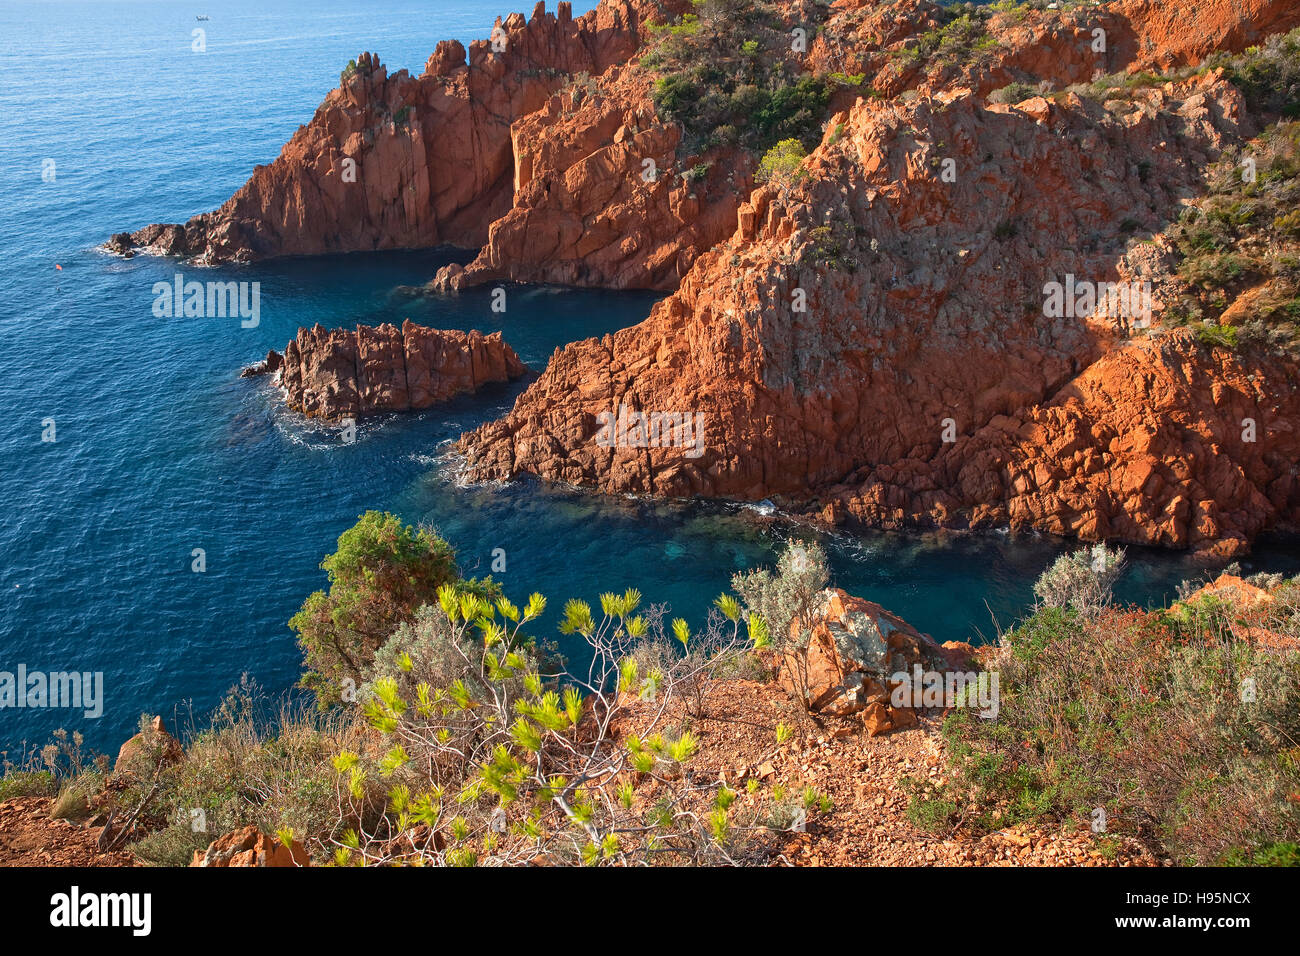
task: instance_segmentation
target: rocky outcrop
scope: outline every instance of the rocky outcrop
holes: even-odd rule
[[[663,6],[650,0],[602,0],[597,9],[575,19],[569,2],[560,2],[554,15],[538,2],[529,20],[517,12],[497,23],[493,39],[473,42],[468,52],[456,41],[440,42],[419,78],[402,70],[390,76],[375,54],[363,53],[324,101],[309,124],[300,128],[271,165],[257,167],[251,179],[220,209],[194,217],[183,225],[154,225],[113,236],[106,248],[126,255],[137,249],[209,262],[244,261],[279,256],[454,245],[477,248],[486,242],[488,224],[510,209],[514,183],[511,122],[539,108],[576,73],[599,74],[630,56],[640,45],[645,16]]]
[[[528,370],[498,331],[487,335],[477,331],[436,330],[406,322],[399,328],[390,324],[331,330],[319,326],[300,329],[295,340],[288,343],[281,361],[266,363],[280,365],[280,379],[289,407],[308,416],[330,419],[389,411],[421,410],[492,383],[503,382],[520,377]]]
[[[759,498],[784,496],[787,505],[819,509],[831,522],[966,527],[1006,524],[1152,544],[1235,549],[1264,526],[1294,517],[1298,498],[1290,466],[1296,373],[1284,362],[1256,366],[1174,338],[1120,349],[1113,315],[1045,315],[1044,285],[1073,276],[1095,283],[1145,277],[1155,265],[1126,251],[1128,230],[1160,228],[1200,186],[1201,171],[1222,149],[1256,132],[1235,88],[1214,72],[1099,104],[1071,94],[992,108],[968,93],[930,102],[861,102],[829,124],[839,127],[806,162],[810,183],[784,193],[765,186],[740,208],[736,235],[701,258],[679,289],[640,326],[563,349],[505,419],[486,425],[462,441],[472,478],[502,478],[525,472],[614,492]],[[600,442],[602,419],[622,411],[692,415],[703,433],[705,453],[694,459],[670,441]],[[1250,417],[1269,426],[1249,448],[1228,439]],[[1161,365],[1177,388],[1154,388],[1151,377]]]
[[[195,867],[304,867],[310,865],[310,860],[301,842],[293,838],[287,846],[277,838],[268,836],[260,832],[256,826],[250,825],[225,835],[212,842],[205,851],[195,851],[190,866]]]
[[[265,359],[248,366],[241,370],[240,376],[248,378],[277,373],[282,366],[283,356],[279,353],[270,349]]]
[[[870,736],[915,725],[918,710],[924,707],[919,695],[896,693],[902,685],[914,686],[916,671],[938,675],[972,669],[966,647],[943,647],[876,603],[829,588],[820,597],[821,604],[805,634],[798,634],[799,622],[792,622],[792,650],[784,655],[778,676],[783,688],[812,712],[830,717],[846,717],[860,713]]]
[[[1294,524],[1300,517],[1300,486],[1294,470],[1300,451],[1300,368],[1285,359],[1244,356],[1199,344],[1190,332],[1175,332],[1129,343],[1110,352],[1044,403],[1019,413],[994,417],[986,426],[927,457],[911,457],[877,469],[860,485],[841,484],[827,493],[853,518],[872,525],[949,524],[957,512],[968,527],[1023,526],[1090,540],[1114,540],[1211,552],[1224,557],[1245,553],[1256,534],[1273,524]]]
[[[734,231],[736,210],[751,188],[752,159],[737,149],[714,149],[703,155],[678,159],[681,127],[658,120],[649,93],[650,79],[644,71],[615,67],[599,83],[575,84],[552,96],[543,108],[515,122],[510,133],[514,152],[515,185],[512,209],[490,226],[485,247],[469,266],[450,265],[442,268],[432,285],[441,292],[503,279],[608,288],[675,289],[698,256]]]
[[[1237,641],[1274,651],[1293,652],[1300,650],[1300,639],[1294,635],[1294,627],[1289,626],[1295,602],[1294,588],[1287,586],[1279,587],[1276,580],[1263,582],[1266,586],[1262,587],[1236,575],[1225,572],[1173,606],[1171,610],[1175,617],[1182,618],[1190,614],[1218,617],[1218,625],[1231,632]]]
[[[177,763],[185,757],[180,743],[167,730],[161,716],[154,716],[147,730],[136,734],[122,744],[114,765],[114,774],[138,772],[152,774],[158,767]]]
[[[837,0],[811,47],[809,59],[814,71],[864,75],[864,84],[880,94],[892,97],[914,89],[926,96],[945,89],[967,88],[983,94],[1015,82],[1047,83],[1054,88],[1091,81],[1103,74],[1159,72],[1198,63],[1215,51],[1238,52],[1270,35],[1300,25],[1300,8],[1289,0],[1209,0],[1190,11],[1160,0],[1123,0],[1102,4],[1061,5],[1064,9],[1035,9],[1025,6],[1003,11],[984,10],[975,17],[980,26],[939,34],[957,15],[933,0],[903,0],[887,5],[868,0]]]

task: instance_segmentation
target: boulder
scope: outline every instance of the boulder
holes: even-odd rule
[[[256,826],[250,825],[225,835],[212,842],[205,851],[195,851],[190,865],[198,867],[276,867],[309,866],[310,862],[304,847],[295,838],[287,848],[279,839],[261,833]]]
[[[153,770],[152,762],[159,759],[165,765],[175,764],[184,758],[184,753],[180,744],[166,729],[161,716],[154,716],[147,731],[136,734],[122,744],[113,769],[115,774],[132,771]],[[144,761],[149,761],[149,766],[144,766]]]
[[[896,708],[889,702],[899,674],[911,675],[917,664],[925,671],[946,672],[954,668],[954,654],[879,605],[837,589],[828,589],[821,595],[821,605],[804,637],[792,623],[792,640],[803,649],[784,658],[778,677],[783,687],[813,713],[842,718],[861,712],[868,731],[872,735],[913,725],[917,720],[910,708]]]

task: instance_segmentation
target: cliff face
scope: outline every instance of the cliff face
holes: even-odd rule
[[[491,225],[484,249],[466,269],[455,264],[441,269],[433,285],[440,290],[455,290],[500,279],[610,288],[674,289],[698,256],[734,231],[736,208],[752,187],[752,160],[735,149],[716,149],[699,158],[698,167],[708,170],[696,179],[676,158],[682,130],[675,124],[658,121],[649,93],[649,80],[642,71],[613,67],[598,84],[574,85],[551,97],[543,108],[515,122],[510,133],[514,151],[515,186],[512,209]]]
[[[737,146],[684,146],[722,141],[658,116],[651,92],[658,69],[685,70],[681,36],[700,34],[718,52],[755,26],[723,2],[700,10],[700,22],[652,38],[648,26],[689,10],[686,0],[605,0],[577,21],[566,6],[504,20],[505,49],[441,43],[421,77],[391,76],[368,55],[287,147],[220,210],[179,226],[153,226],[112,242],[212,260],[448,243],[482,247],[470,266],[444,268],[431,285],[441,292],[499,280],[674,290],[640,326],[561,349],[509,415],[461,439],[470,478],[499,479],[526,473],[614,492],[768,498],[836,524],[1035,527],[1056,533],[1238,553],[1260,529],[1300,518],[1294,473],[1297,371],[1292,361],[1214,350],[1158,321],[1180,289],[1165,230],[1206,186],[1206,168],[1259,133],[1260,121],[1221,69],[1162,83],[1141,72],[1190,66],[1300,24],[1300,7],[1289,0],[1209,0],[1185,9],[1156,0],[956,13],[928,0],[781,2],[761,14],[768,34],[806,24],[811,44],[800,67],[828,82],[834,114],[798,174],[754,189],[755,159]],[[409,349],[390,332],[324,333],[286,357],[285,385],[301,379],[297,405],[312,414],[420,406],[430,390],[411,384]],[[1044,302],[1048,283],[1132,283],[1150,289],[1153,326],[1094,303],[1052,309]],[[690,89],[721,103],[729,96],[705,70]],[[357,160],[356,183],[342,179],[343,160]]]
[[[123,254],[137,248],[209,262],[246,261],[276,256],[451,245],[477,247],[485,244],[488,224],[510,209],[514,183],[511,122],[538,109],[577,72],[599,75],[640,47],[645,11],[658,8],[651,0],[604,0],[597,9],[575,20],[566,1],[551,15],[538,3],[529,21],[516,12],[498,23],[498,51],[491,40],[473,42],[468,53],[458,41],[440,42],[419,78],[402,70],[390,76],[375,55],[365,53],[271,165],[257,168],[249,181],[221,209],[194,217],[185,225],[154,225],[112,237],[107,247]]]
[[[300,329],[295,340],[288,342],[280,367],[280,379],[289,407],[306,415],[330,419],[378,412],[419,410],[475,390],[485,384],[518,378],[528,371],[511,347],[503,342],[500,331],[488,335],[475,331],[437,330],[416,325],[407,320],[400,329],[390,324],[331,330],[318,326]]]
[[[983,27],[953,26],[941,6],[932,0],[902,0],[888,5],[871,0],[835,0],[825,25],[810,47],[810,62],[815,70],[865,74],[867,85],[882,95],[895,96],[915,87],[925,92],[964,86],[985,94],[1015,81],[1049,80],[1057,86],[1090,81],[1100,74],[1165,70],[1197,63],[1215,51],[1236,51],[1300,24],[1300,9],[1288,0],[1207,0],[1190,9],[1160,0],[1123,0],[1095,5],[1062,3],[1059,10],[1035,10],[1027,7],[992,13]]]
[[[829,123],[826,140],[805,163],[809,183],[784,192],[765,186],[741,207],[732,239],[701,257],[678,291],[637,328],[563,349],[508,416],[462,439],[471,478],[501,478],[523,471],[618,492],[758,498],[781,495],[791,506],[820,510],[829,521],[974,527],[1003,524],[1146,543],[1239,550],[1260,527],[1296,517],[1297,494],[1290,468],[1297,374],[1289,364],[1250,365],[1174,336],[1143,345],[1117,346],[1112,315],[1045,317],[1043,284],[1072,275],[1093,283],[1139,278],[1156,267],[1139,254],[1127,255],[1124,228],[1158,229],[1200,188],[1201,171],[1225,147],[1255,133],[1236,89],[1213,72],[1102,104],[1067,95],[988,109],[971,94],[884,103],[865,99]],[[625,410],[690,414],[703,432],[703,454],[693,459],[672,442],[599,443],[601,414]],[[1241,443],[1243,417],[1260,422],[1257,443]],[[953,182],[943,181],[944,160],[955,160]]]

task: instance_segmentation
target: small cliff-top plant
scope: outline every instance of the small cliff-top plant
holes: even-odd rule
[[[683,652],[644,673],[638,665],[637,646],[653,636],[636,590],[601,595],[598,612],[584,600],[569,600],[564,609],[560,632],[582,639],[589,651],[589,665],[561,678],[542,675],[524,630],[541,616],[548,602],[534,593],[522,608],[503,596],[491,602],[453,583],[440,588],[436,605],[423,609],[414,625],[399,632],[378,659],[361,701],[365,720],[378,735],[373,744],[340,751],[334,759],[342,802],[333,840],[334,862],[340,865],[414,863],[463,866],[537,861],[568,864],[729,863],[739,834],[752,824],[732,812],[735,793],[717,782],[692,781],[685,769],[701,746],[692,728],[679,722],[682,692],[735,655],[766,642],[765,628],[756,616],[744,626],[738,600],[721,596],[705,630],[695,635],[683,619],[673,621],[672,631]]]
[[[760,162],[756,176],[757,181],[774,185],[784,193],[792,188],[808,176],[801,165],[808,154],[799,141],[789,137],[777,143],[764,154]]]
[[[1126,553],[1121,549],[1112,550],[1103,544],[1098,544],[1089,549],[1082,549],[1058,558],[1052,565],[1034,584],[1034,593],[1041,606],[1048,608],[1069,609],[1084,615],[1093,615],[1110,605],[1113,599],[1113,586],[1123,571]]]

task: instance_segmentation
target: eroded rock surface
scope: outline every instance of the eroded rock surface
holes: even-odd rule
[[[640,47],[645,15],[661,6],[649,0],[603,0],[596,10],[574,19],[569,2],[559,2],[553,14],[538,2],[530,19],[517,12],[498,22],[497,50],[490,39],[473,42],[468,52],[458,41],[441,41],[418,78],[403,69],[390,76],[376,54],[364,53],[271,165],[257,167],[249,181],[218,210],[193,217],[185,224],[160,224],[113,236],[106,248],[124,254],[138,249],[208,262],[249,261],[268,257],[451,245],[475,248],[485,244],[489,224],[511,208],[514,180],[511,122],[536,110],[577,74],[599,75]]]
[[[498,331],[487,335],[477,331],[436,330],[407,321],[399,328],[390,324],[331,330],[319,326],[300,329],[296,338],[288,344],[282,357],[264,364],[280,366],[279,379],[289,406],[305,415],[330,419],[389,411],[409,411],[427,408],[490,383],[506,382],[524,375],[527,369]]]
[[[1293,363],[1219,353],[1177,334],[1126,343],[1105,311],[1045,318],[1043,286],[1072,275],[1098,282],[1153,278],[1161,264],[1128,253],[1127,228],[1160,229],[1200,187],[1202,170],[1225,149],[1258,132],[1235,87],[1213,71],[1102,104],[1070,94],[993,107],[971,93],[909,103],[862,100],[827,126],[838,127],[807,160],[808,185],[785,191],[763,186],[739,209],[736,233],[700,258],[679,289],[637,327],[564,348],[507,417],[462,439],[471,477],[502,478],[524,472],[613,492],[783,499],[838,523],[849,519],[880,526],[1034,527],[1059,533],[1233,553],[1263,527],[1295,519],[1299,502],[1294,474],[1297,371]],[[597,441],[602,414],[625,409],[693,414],[703,430],[705,453],[694,460],[672,445],[616,447]],[[1238,441],[1246,417],[1258,422],[1266,439]],[[952,183],[942,178],[948,158],[958,170]]]

